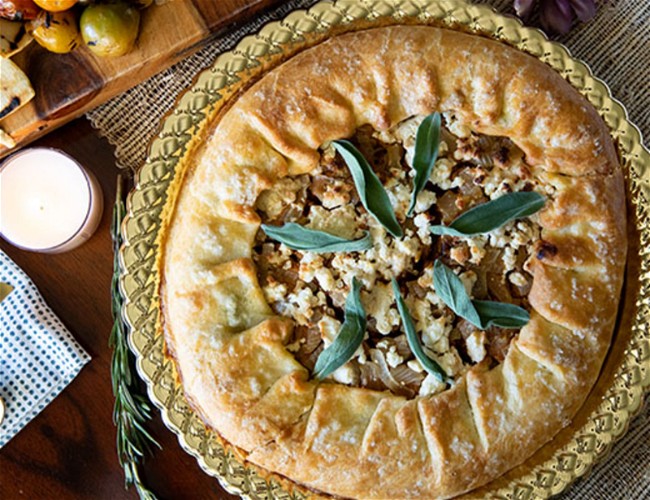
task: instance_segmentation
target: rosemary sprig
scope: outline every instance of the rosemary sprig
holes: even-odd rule
[[[139,466],[146,454],[151,453],[151,445],[160,446],[143,425],[151,418],[151,408],[146,397],[141,394],[137,384],[137,379],[133,375],[133,359],[128,347],[125,326],[121,313],[122,305],[122,297],[119,290],[119,250],[122,242],[120,229],[125,213],[125,208],[122,187],[123,182],[122,177],[118,176],[116,197],[111,228],[114,254],[114,266],[111,286],[112,310],[114,322],[108,344],[113,350],[111,365],[112,388],[115,399],[113,414],[113,421],[116,427],[116,441],[118,460],[125,473],[125,487],[135,486],[141,500],[155,500],[156,496],[143,484],[139,474]]]

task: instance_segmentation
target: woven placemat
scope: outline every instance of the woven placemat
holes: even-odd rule
[[[597,17],[589,23],[576,28],[570,34],[556,39],[568,47],[574,56],[585,61],[596,75],[608,83],[614,96],[625,104],[631,119],[647,139],[650,135],[650,0],[600,0]],[[243,36],[256,32],[267,22],[280,19],[294,9],[310,7],[315,0],[291,0],[215,41],[192,56],[88,113],[91,124],[116,147],[116,157],[118,166],[135,170],[144,161],[148,144],[157,131],[162,118],[172,107],[178,95],[187,87],[198,72],[212,64],[220,53],[232,49]],[[575,483],[563,496],[564,498],[593,499],[631,499],[650,498],[650,403],[646,401],[645,407],[633,421],[626,436],[614,446],[609,457],[594,468],[591,474]],[[501,13],[513,14],[512,0],[485,0]]]

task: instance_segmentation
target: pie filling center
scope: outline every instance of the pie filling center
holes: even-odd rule
[[[258,231],[253,256],[265,296],[275,313],[295,320],[293,338],[287,347],[304,367],[312,371],[320,353],[334,340],[344,319],[345,302],[354,276],[362,283],[361,300],[368,318],[365,339],[350,361],[335,371],[330,378],[347,385],[389,391],[409,398],[442,392],[473,365],[488,369],[503,361],[510,343],[519,330],[494,327],[482,330],[454,314],[436,293],[433,284],[433,263],[439,259],[458,274],[471,298],[510,303],[529,309],[527,298],[533,278],[527,271],[527,260],[542,249],[539,225],[530,218],[513,221],[489,233],[472,237],[434,236],[429,229],[434,223],[447,225],[466,210],[511,192],[534,190],[538,185],[520,150],[510,139],[476,134],[458,122],[452,114],[444,114],[438,158],[426,186],[419,195],[412,215],[407,217],[414,177],[412,166],[416,133],[423,116],[411,118],[382,133],[364,125],[350,139],[371,165],[386,190],[404,235],[396,239],[363,207],[346,163],[330,144],[323,145],[319,166],[308,174],[283,178],[258,198],[256,206],[264,224],[281,226],[289,221],[348,239],[361,238],[367,230],[373,241],[371,249],[355,252],[317,253],[293,250]],[[443,368],[448,378],[445,382],[426,372],[409,347],[391,287],[391,278],[396,278],[426,354]]]

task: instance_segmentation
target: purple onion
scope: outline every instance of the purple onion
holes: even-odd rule
[[[542,26],[546,31],[561,34],[566,34],[571,29],[575,15],[571,5],[571,0],[540,0],[540,21]]]
[[[513,0],[514,8],[518,16],[524,18],[529,18],[533,12],[536,4],[539,4],[540,21],[543,28],[549,33],[564,34],[570,30],[576,17],[579,21],[585,22],[590,20],[595,16],[597,9],[596,0]]]
[[[518,16],[524,18],[528,17],[532,14],[536,1],[537,0],[514,0],[514,8]]]
[[[578,19],[583,22],[589,21],[591,19],[595,16],[597,8],[595,0],[571,0],[571,5]]]

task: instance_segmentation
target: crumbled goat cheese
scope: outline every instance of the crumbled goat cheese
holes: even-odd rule
[[[477,274],[473,271],[465,271],[460,274],[459,277],[463,284],[465,288],[468,295],[471,296],[473,288],[477,280]]]
[[[407,362],[407,367],[413,371],[417,373],[421,373],[425,370],[417,359],[412,359]]]
[[[326,305],[325,295],[321,292],[314,294],[310,288],[302,281],[299,280],[295,290],[287,295],[287,299],[285,305],[285,311],[296,320],[298,324],[305,325],[309,325],[311,317],[314,313],[314,308]]]
[[[308,216],[309,220],[307,227],[329,233],[344,238],[351,239],[357,236],[357,216],[353,205],[347,205],[330,210],[318,205],[311,205]]]
[[[271,220],[278,217],[286,207],[296,201],[297,193],[307,185],[308,179],[306,176],[294,177],[287,177],[281,179],[274,184],[273,188],[263,191],[259,196],[256,202],[257,208],[264,212]]]
[[[513,285],[521,287],[525,286],[527,283],[527,281],[525,277],[521,272],[516,271],[509,274],[508,277],[509,280]]]
[[[436,162],[429,179],[433,184],[444,190],[452,189],[460,186],[463,181],[459,175],[453,180],[451,179],[451,175],[456,162],[446,158],[439,158]]]
[[[446,112],[442,114],[444,118],[447,129],[453,134],[460,138],[465,138],[471,136],[471,130],[468,125],[465,124],[460,121],[459,117],[452,112]]]
[[[437,377],[431,374],[428,374],[422,383],[419,392],[419,396],[427,396],[431,395],[436,394],[443,391],[446,387],[445,383],[440,381]]]
[[[394,301],[394,297],[390,283],[383,283],[379,282],[370,292],[362,291],[361,298],[363,305],[368,317],[375,319],[377,331],[384,335],[390,334],[394,327],[397,327],[400,323],[400,319],[398,311],[393,307]]]
[[[386,360],[388,364],[391,368],[395,368],[404,362],[404,358],[398,353],[395,346],[391,346],[386,354]]]
[[[418,318],[417,323],[417,328],[421,333],[424,345],[439,352],[446,350],[447,349],[440,349],[440,345],[441,341],[445,342],[452,330],[452,323],[451,318],[445,315],[437,318],[430,314],[424,318]],[[419,307],[416,310],[419,315],[424,307]],[[418,303],[423,303],[424,301],[418,300]],[[431,311],[430,306],[428,311]]]
[[[432,238],[430,229],[431,223],[431,218],[427,214],[421,213],[416,215],[413,219],[414,224],[417,229],[417,237],[421,240],[423,244],[427,245],[431,244]],[[416,206],[416,212],[417,210],[417,204]]]
[[[336,283],[331,270],[325,266],[324,258],[319,254],[311,252],[305,252],[301,260],[298,272],[299,274],[299,278],[305,282],[310,282],[315,280],[323,291],[330,292],[336,289]]]
[[[342,384],[349,385],[353,385],[358,384],[359,378],[358,372],[355,368],[351,363],[347,363],[335,370],[330,376],[332,378],[336,381]]]
[[[277,282],[269,282],[263,289],[266,300],[270,303],[282,301],[286,297],[287,293],[287,288],[285,284]]]
[[[511,246],[505,246],[502,257],[504,265],[505,271],[508,272],[515,269],[517,258],[516,249]]]
[[[322,256],[316,253],[310,252],[305,252],[300,262],[299,271],[299,278],[305,282],[309,282],[315,279],[315,274],[318,269],[324,266],[324,260]]]
[[[436,195],[434,192],[427,190],[422,190],[418,195],[416,199],[416,203],[414,207],[414,213],[419,214],[428,210],[436,203],[437,199]]]
[[[386,191],[392,206],[396,214],[406,214],[410,203],[411,191],[411,187],[397,181],[397,179],[391,178],[385,186]],[[435,194],[432,193],[434,197],[435,200]]]
[[[479,236],[468,239],[469,248],[471,257],[470,258],[470,263],[479,265],[486,253],[485,247],[486,243],[486,240],[484,236]]]
[[[466,343],[467,351],[470,357],[473,361],[477,363],[481,361],[485,358],[486,354],[485,344],[486,340],[486,336],[484,331],[474,330],[466,339]]]
[[[327,347],[333,342],[336,337],[341,326],[341,322],[336,319],[326,315],[321,318],[317,325],[319,330],[322,341],[323,340],[325,347]]]

